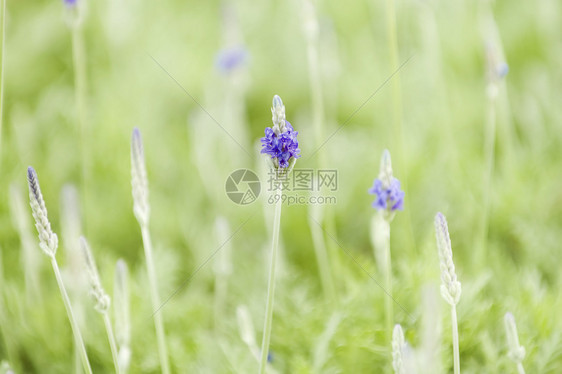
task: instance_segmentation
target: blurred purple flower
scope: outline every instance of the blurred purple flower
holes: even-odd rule
[[[247,50],[240,46],[223,49],[217,54],[216,61],[216,65],[219,70],[224,73],[228,73],[241,66],[247,61],[248,54]]]
[[[400,181],[392,176],[389,186],[385,187],[380,179],[375,179],[373,187],[368,192],[377,196],[372,206],[378,210],[388,210],[390,211],[403,210],[403,205],[405,193],[400,189]]]
[[[272,159],[277,160],[280,168],[287,168],[289,165],[289,161],[293,156],[295,159],[300,157],[300,150],[297,138],[298,132],[294,131],[293,126],[287,121],[285,121],[284,132],[278,134],[270,127],[265,128],[265,137],[261,138],[262,148],[261,153],[270,155]]]
[[[78,0],[63,0],[63,1],[67,6],[71,7],[76,5]]]
[[[509,71],[509,67],[507,63],[504,62],[499,64],[496,67],[496,73],[497,77],[501,79],[507,75]]]

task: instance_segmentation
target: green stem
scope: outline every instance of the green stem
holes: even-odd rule
[[[265,374],[267,363],[267,357],[268,357],[272,323],[274,300],[276,263],[278,254],[279,238],[281,216],[282,200],[282,191],[278,190],[276,193],[276,201],[274,217],[271,259],[269,274],[266,309],[264,327],[261,351],[260,367],[259,374]]]
[[[14,352],[18,348],[13,338],[17,335],[11,332],[13,331],[9,331],[10,328],[17,328],[11,321],[6,314],[5,302],[5,298],[3,296],[5,293],[6,281],[5,283],[3,268],[4,270],[2,254],[2,249],[0,246],[0,295],[2,295],[0,298],[0,327],[1,343],[5,347],[5,351],[2,357],[13,362],[17,356],[18,358],[19,352]]]
[[[114,335],[112,325],[107,312],[106,311],[103,315],[104,322],[112,355],[113,360],[116,373],[119,374],[120,372],[118,360],[118,356],[116,344]]]
[[[80,26],[76,26],[72,28],[72,48],[74,71],[75,98],[77,118],[80,128],[81,141],[85,142],[86,131],[85,126],[86,122],[85,118],[86,86],[86,67],[84,43],[83,41],[82,30]]]
[[[223,320],[222,315],[224,307],[228,292],[228,278],[223,274],[217,274],[215,278],[214,307],[214,318],[215,328],[217,332],[219,329],[219,323]]]
[[[152,245],[149,231],[146,225],[141,225],[141,231],[145,253],[146,261],[152,305],[154,321],[156,330],[157,341],[162,372],[166,374],[170,373],[169,363],[165,338],[165,333],[162,318],[162,313],[158,309],[160,306],[160,299],[157,287],[157,282],[155,269],[152,254]]]
[[[401,88],[400,72],[398,72],[392,80],[392,90],[393,112],[394,126],[396,147],[398,151],[398,164],[402,169],[404,160],[403,153],[402,115]],[[388,39],[391,67],[392,71],[396,71],[399,66],[399,61],[396,24],[395,0],[386,0],[387,35]]]
[[[88,208],[87,203],[89,200],[87,196],[88,176],[89,171],[88,142],[88,138],[89,132],[87,127],[86,112],[86,102],[87,82],[86,61],[85,50],[81,24],[77,24],[72,27],[72,50],[74,70],[75,99],[76,111],[80,141],[82,184],[82,191],[84,198],[84,209],[86,213],[88,212]],[[84,214],[86,218],[88,214]]]
[[[80,351],[77,345],[76,341],[75,340],[74,353],[74,373],[77,374],[82,374],[81,364],[81,360]]]
[[[385,269],[384,273],[385,279],[385,287],[386,291],[390,296],[385,297],[385,317],[387,337],[387,342],[392,342],[393,328],[394,324],[392,290],[392,266],[391,262],[390,239],[390,223],[385,219],[380,221],[387,225],[384,231],[384,257],[385,261],[384,265]]]
[[[308,222],[311,230],[314,248],[318,265],[323,290],[326,297],[334,306],[337,302],[335,286],[331,271],[330,270],[330,265],[329,258],[322,230],[323,229],[319,226],[320,222]]]
[[[517,369],[519,374],[525,374],[525,371],[523,366],[522,363],[518,363],[517,365]]]
[[[322,125],[324,122],[324,106],[322,94],[322,83],[319,71],[317,40],[318,35],[308,35],[307,51],[309,74],[309,80],[313,112],[313,124],[315,136],[316,147],[321,147],[322,137]],[[317,209],[317,222],[308,221],[312,235],[314,248],[322,284],[323,290],[327,300],[334,304],[337,303],[336,291],[334,279],[330,264],[330,257],[328,253],[323,232],[320,226],[325,219],[330,220],[332,216],[324,216],[322,207],[311,207],[311,209]],[[318,149],[318,167],[322,170],[324,163],[324,153],[322,149]]]
[[[485,171],[483,187],[483,202],[484,206],[483,208],[481,230],[479,259],[483,259],[485,255],[487,237],[488,233],[489,219],[489,215],[492,187],[492,178],[494,169],[495,157],[495,146],[496,122],[495,97],[490,97],[488,101],[488,107],[486,133],[485,146],[486,167]]]
[[[454,364],[454,374],[460,374],[460,364],[459,345],[458,328],[456,308],[454,304],[451,308],[452,333],[453,344]]]
[[[371,238],[375,260],[379,271],[383,279],[382,287],[385,292],[384,296],[385,320],[385,327],[387,346],[391,348],[394,323],[392,289],[392,270],[390,244],[390,220],[392,217],[385,218],[386,214],[380,211],[373,215],[371,223]],[[388,353],[392,356],[392,349]]]
[[[311,94],[313,113],[313,123],[316,141],[316,146],[320,147],[322,139],[322,124],[324,121],[324,108],[322,94],[322,86],[318,66],[318,55],[315,41],[310,40],[308,44],[307,50],[309,73],[309,82],[311,90]],[[319,164],[321,165],[323,160],[322,158],[323,152],[318,149],[318,154]]]
[[[87,374],[92,374],[92,371],[87,354],[83,340],[80,332],[78,324],[73,313],[72,307],[67,292],[63,283],[59,268],[56,259],[52,256],[51,262],[60,291],[71,326],[74,337],[76,343],[76,347],[79,351],[84,370]]]
[[[0,160],[2,154],[1,149],[2,151],[1,143],[2,145],[2,128],[3,120],[4,98],[4,85],[5,51],[5,22],[6,4],[6,0],[2,0],[2,5],[1,3],[2,10],[0,22],[1,23],[0,28],[1,26],[2,37],[0,49],[0,104]]]
[[[405,168],[406,164],[406,154],[404,142],[402,115],[401,74],[399,70],[399,56],[396,15],[395,4],[395,0],[386,0],[387,35],[388,39],[391,67],[392,72],[398,71],[392,79],[392,102],[394,130],[394,139],[397,157],[397,163],[399,170],[402,170],[402,186],[405,193],[405,204],[409,205],[408,175]],[[406,248],[415,248],[415,241],[410,208],[406,210],[408,235],[406,236],[407,242]]]

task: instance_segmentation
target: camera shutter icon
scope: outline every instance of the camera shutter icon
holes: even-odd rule
[[[226,193],[230,200],[239,205],[247,205],[253,203],[259,196],[261,189],[261,185],[258,176],[252,171],[248,169],[238,169],[230,174],[226,180],[225,189]]]

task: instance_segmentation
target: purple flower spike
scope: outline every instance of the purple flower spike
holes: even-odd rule
[[[247,61],[247,57],[248,53],[243,47],[234,47],[232,48],[224,49],[217,54],[216,61],[216,65],[219,70],[224,73],[228,73],[243,65]]]
[[[297,138],[298,132],[294,131],[292,126],[284,117],[284,107],[280,98],[276,95],[273,100],[273,106],[272,110],[274,126],[265,128],[265,136],[261,138],[262,148],[261,153],[269,155],[279,168],[283,169],[288,168],[292,159],[296,159],[300,157],[300,151]]]
[[[285,121],[285,132],[281,133],[278,136],[271,127],[265,128],[265,136],[261,139],[263,150],[262,148],[261,153],[270,155],[272,159],[277,159],[280,168],[287,168],[289,165],[289,161],[293,156],[295,159],[300,157],[300,150],[297,138],[298,132],[296,132],[288,121]]]
[[[399,180],[393,177],[389,186],[385,187],[380,179],[375,179],[373,187],[368,192],[377,196],[372,205],[378,210],[388,210],[391,212],[404,209],[403,202],[405,194],[401,189]]]
[[[41,193],[38,182],[37,175],[33,167],[29,166],[27,171],[27,175],[29,186],[30,191],[34,198],[41,202],[42,199]]]
[[[498,65],[496,68],[496,73],[498,78],[502,78],[506,76],[507,75],[509,71],[509,67],[507,63],[504,62],[499,64]]]
[[[392,168],[390,154],[387,149],[382,154],[380,169],[380,173],[378,178],[374,180],[373,187],[367,191],[371,194],[376,195],[376,197],[372,204],[374,208],[385,213],[385,217],[390,221],[394,216],[395,211],[404,209],[404,199],[405,193],[401,190],[400,181],[392,176]]]

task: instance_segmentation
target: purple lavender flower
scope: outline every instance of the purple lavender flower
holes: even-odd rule
[[[294,131],[293,127],[289,122],[285,120],[285,112],[283,104],[279,96],[275,95],[272,108],[273,120],[274,126],[265,128],[265,136],[261,138],[262,148],[261,153],[269,155],[278,167],[284,169],[289,167],[291,159],[295,159],[300,157],[300,151],[297,138],[298,132]]]
[[[378,210],[386,213],[385,216],[390,221],[394,216],[395,210],[404,210],[404,198],[405,194],[401,189],[399,180],[393,177],[392,167],[390,153],[387,149],[382,153],[379,176],[375,180],[372,188],[368,190],[369,193],[376,195],[376,199],[371,205]]]
[[[509,71],[509,65],[504,61],[502,61],[502,57],[500,53],[496,47],[493,43],[487,43],[485,47],[486,51],[486,63],[487,75],[488,83],[496,83],[507,75]]]
[[[41,192],[38,181],[37,175],[33,167],[29,166],[27,171],[27,175],[29,187],[30,195],[35,199],[36,199],[40,206],[44,206],[44,204]]]
[[[216,65],[219,70],[224,73],[228,73],[243,65],[247,61],[247,57],[248,53],[243,47],[239,46],[240,47],[233,47],[221,50],[217,55],[216,60]]]
[[[379,178],[375,179],[373,187],[369,189],[369,193],[376,195],[376,200],[372,203],[373,207],[379,210],[391,210],[389,211],[403,210],[403,204],[405,193],[401,189],[399,180],[393,177],[392,177],[389,185],[385,187],[383,183]]]
[[[63,0],[63,2],[64,2],[66,6],[71,7],[76,6],[78,0]]]
[[[496,65],[496,73],[497,77],[501,79],[507,75],[509,71],[509,67],[507,63],[503,62],[504,63],[499,63],[497,67]]]

